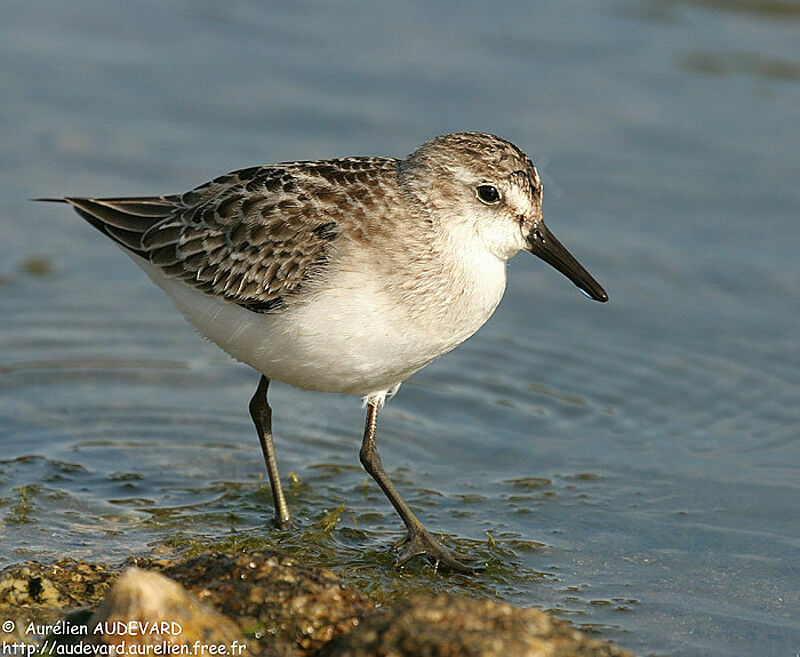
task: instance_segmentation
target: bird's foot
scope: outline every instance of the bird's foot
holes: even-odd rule
[[[392,546],[393,551],[403,547],[393,565],[397,567],[404,564],[417,555],[425,555],[434,565],[436,569],[446,570],[458,573],[472,575],[485,569],[481,566],[469,563],[471,560],[457,553],[450,551],[433,538],[425,528],[421,526],[409,529],[406,536]]]
[[[272,519],[271,523],[274,528],[281,530],[288,530],[297,528],[297,524],[292,516],[287,516],[283,517],[275,515]]]

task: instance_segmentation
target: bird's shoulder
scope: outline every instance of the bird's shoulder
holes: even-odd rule
[[[325,269],[332,244],[343,234],[356,240],[387,203],[386,190],[392,189],[397,161],[386,158],[353,157],[332,160],[291,162],[241,169],[219,177],[183,194],[163,198],[173,206],[169,217],[152,225],[142,236],[141,245],[150,261],[170,276],[178,278],[207,293],[218,295],[254,311],[272,311],[297,296],[304,284]]]

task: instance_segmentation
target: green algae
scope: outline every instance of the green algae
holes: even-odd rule
[[[293,558],[307,566],[327,568],[337,574],[346,584],[363,593],[377,604],[392,602],[413,594],[462,592],[481,597],[496,597],[501,591],[525,587],[547,576],[543,573],[523,568],[516,553],[540,549],[541,545],[532,541],[529,545],[517,536],[487,534],[487,540],[475,540],[442,535],[436,536],[446,547],[471,556],[486,567],[478,576],[466,576],[439,571],[435,565],[420,556],[400,568],[393,566],[394,554],[374,532],[358,528],[359,515],[353,515],[353,524],[343,521],[348,518],[345,503],[330,511],[320,509],[314,517],[298,523],[297,528],[282,530],[265,527],[234,530],[221,537],[175,532],[166,538],[158,549],[172,551],[177,559],[188,559],[209,552],[243,552],[253,550],[271,551]]]
[[[28,484],[19,486],[13,489],[17,495],[17,500],[10,508],[9,513],[6,519],[10,522],[17,524],[24,524],[33,522],[32,513],[35,507],[34,499],[41,486]]]

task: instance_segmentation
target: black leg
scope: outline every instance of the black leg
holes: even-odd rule
[[[249,410],[257,431],[270,481],[275,509],[274,524],[281,529],[293,525],[292,520],[281,485],[274,448],[271,421],[271,409],[267,400],[267,393],[270,380],[262,375],[257,388],[249,404]]]
[[[377,403],[368,403],[366,421],[362,446],[360,452],[360,459],[363,466],[381,488],[402,519],[408,531],[405,537],[393,547],[406,546],[394,562],[396,566],[402,565],[415,556],[422,554],[426,555],[439,567],[461,573],[474,574],[479,568],[469,566],[458,560],[459,555],[455,555],[437,542],[428,532],[402,499],[383,468],[377,449],[376,434],[378,407]]]

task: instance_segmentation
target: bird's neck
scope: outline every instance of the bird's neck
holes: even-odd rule
[[[503,295],[506,283],[506,262],[487,250],[467,224],[451,224],[446,232],[436,225],[424,232],[424,238],[417,242],[413,259],[399,258],[392,263],[391,280],[396,300],[417,324],[428,326],[430,331],[441,331],[447,340],[455,340],[454,346],[470,336],[484,324],[495,310]]]

